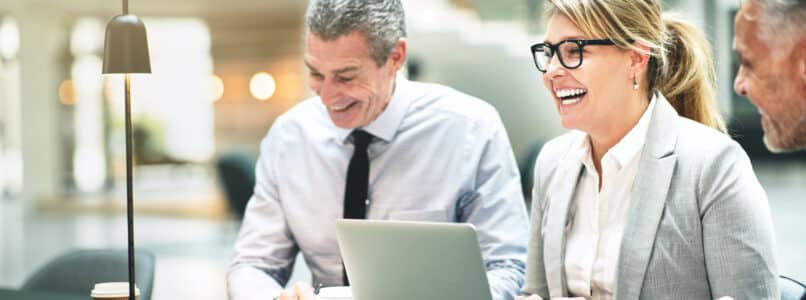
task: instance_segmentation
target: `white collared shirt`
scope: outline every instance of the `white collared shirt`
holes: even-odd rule
[[[601,166],[603,175],[601,190],[598,189],[599,177],[592,159],[590,137],[586,134],[578,146],[579,158],[584,166],[572,200],[574,213],[567,237],[564,265],[569,294],[590,299],[611,299],[616,285],[615,278],[620,248],[627,216],[627,211],[630,204],[632,187],[638,168],[641,153],[643,149],[652,113],[657,98],[653,97],[637,124],[612,148],[602,157]]]
[[[528,236],[528,222],[516,163],[505,129],[495,109],[487,103],[444,86],[414,82],[398,76],[391,101],[377,119],[363,129],[375,137],[367,149],[370,160],[367,219],[471,223],[476,227],[493,299],[512,299],[522,285]],[[318,96],[297,105],[277,119],[262,143],[260,158],[256,168],[257,184],[247,207],[228,278],[230,300],[270,299],[280,293],[287,282],[297,253],[302,253],[316,283],[332,286],[342,284],[342,260],[335,233],[335,220],[342,218],[346,175],[354,147],[350,136],[351,130],[335,127]]]

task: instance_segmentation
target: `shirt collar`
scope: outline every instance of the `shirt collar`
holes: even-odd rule
[[[629,131],[627,135],[612,148],[611,148],[609,152],[618,164],[621,169],[641,152],[645,143],[649,125],[656,102],[656,95],[653,95],[652,99],[636,125]]]
[[[646,140],[647,133],[657,99],[657,95],[653,95],[645,111],[642,115],[637,124],[613,147],[605,154],[605,157],[611,157],[618,164],[618,168],[622,168],[634,158],[642,150]],[[577,147],[577,154],[579,159],[586,167],[591,168],[593,167],[592,157],[591,153],[590,136],[584,133],[584,138],[580,139],[580,142]]]
[[[591,151],[590,136],[585,133],[580,131],[582,137],[580,138],[576,148],[576,155],[581,163],[588,169],[592,170],[593,168],[592,158]]]
[[[361,128],[376,137],[388,143],[392,141],[408,109],[410,102],[410,98],[408,94],[410,90],[409,86],[411,83],[402,75],[397,75],[395,79],[395,84],[393,94],[387,106],[376,119],[366,126]],[[334,126],[338,140],[345,144],[353,129],[345,129]]]

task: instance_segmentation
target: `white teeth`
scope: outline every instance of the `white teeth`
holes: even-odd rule
[[[561,100],[561,103],[564,105],[569,105],[574,104],[582,100],[580,99],[582,98],[571,98],[573,99],[565,100]]]
[[[343,110],[350,106],[353,103],[351,102],[338,106],[336,105],[331,106],[331,109],[337,111]]]
[[[559,90],[555,91],[557,97],[561,98],[565,98],[571,96],[579,95],[584,93],[587,91],[583,89],[565,89],[563,90]]]

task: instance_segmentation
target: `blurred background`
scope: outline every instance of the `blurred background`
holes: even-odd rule
[[[153,299],[226,299],[225,274],[245,203],[252,191],[254,163],[259,143],[277,116],[310,95],[303,60],[303,17],[308,1],[294,0],[132,0],[129,10],[142,18],[147,26],[153,74],[132,78],[135,169],[135,245],[156,254],[156,266]],[[18,288],[31,273],[57,255],[76,248],[126,248],[125,215],[125,158],[123,116],[123,78],[101,75],[105,23],[122,10],[119,0],[4,0],[0,2],[0,238],[0,287]],[[543,142],[564,132],[554,107],[531,60],[528,46],[543,39],[542,0],[403,0],[407,15],[410,53],[407,71],[411,79],[445,84],[485,100],[497,108],[503,118],[524,178],[524,191],[530,190],[532,162]],[[801,221],[806,214],[806,153],[771,157],[762,144],[759,117],[754,107],[731,90],[737,62],[731,48],[733,16],[739,5],[736,0],[665,0],[666,10],[681,12],[707,33],[714,47],[720,108],[730,123],[731,133],[751,156],[758,175],[769,196],[775,226],[781,273],[806,280],[805,228]],[[300,259],[293,280],[310,280]]]

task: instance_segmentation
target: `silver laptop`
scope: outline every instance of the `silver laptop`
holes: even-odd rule
[[[491,296],[478,240],[473,226],[469,224],[408,222],[365,220],[338,220],[336,224],[337,236],[347,272],[352,288],[354,300],[409,300],[416,299],[465,300],[491,300]]]

